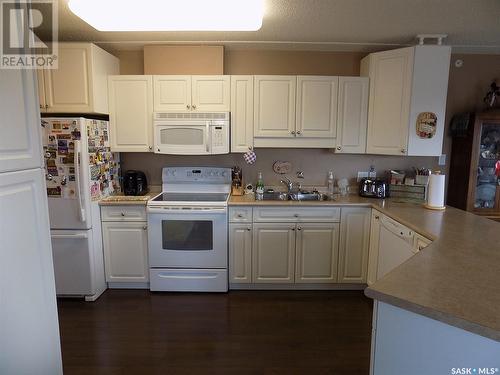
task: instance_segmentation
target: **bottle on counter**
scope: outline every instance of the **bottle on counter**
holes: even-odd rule
[[[334,176],[333,171],[329,171],[328,173],[327,182],[327,193],[332,196],[333,196],[334,192]]]
[[[264,188],[264,184],[262,172],[258,172],[258,177],[256,185],[256,191],[255,189],[256,195],[256,200],[263,200]]]

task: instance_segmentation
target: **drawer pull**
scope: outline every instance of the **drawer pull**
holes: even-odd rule
[[[302,230],[302,227],[298,227],[297,230],[300,231]]]
[[[147,226],[143,226],[143,230],[147,230],[148,227]]]
[[[237,214],[238,219],[239,218],[243,218],[243,215],[241,214]]]
[[[247,231],[251,231],[251,228],[249,227],[248,226]]]
[[[298,218],[299,216],[299,214],[294,214],[294,217]]]
[[[121,216],[124,217],[125,215],[125,213],[123,212],[121,212]]]

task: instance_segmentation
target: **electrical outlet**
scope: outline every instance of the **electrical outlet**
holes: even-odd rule
[[[446,165],[446,154],[443,154],[439,156],[439,158],[438,165],[442,166]]]
[[[359,172],[358,170],[357,179],[358,183],[362,178],[368,178],[369,176],[369,172]]]

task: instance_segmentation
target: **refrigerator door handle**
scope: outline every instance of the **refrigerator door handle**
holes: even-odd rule
[[[81,174],[80,161],[81,147],[81,143],[79,140],[75,140],[74,143],[75,149],[74,156],[75,174],[78,203],[78,209],[79,217],[81,222],[86,222],[85,215],[85,209],[82,202]]]
[[[86,234],[51,234],[51,238],[55,238],[80,239],[84,239],[88,238],[88,235]]]

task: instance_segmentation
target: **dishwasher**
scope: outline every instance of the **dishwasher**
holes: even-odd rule
[[[379,232],[379,247],[376,278],[379,279],[414,255],[418,251],[413,247],[414,233],[406,227],[384,215],[380,215],[379,220],[380,225]]]

